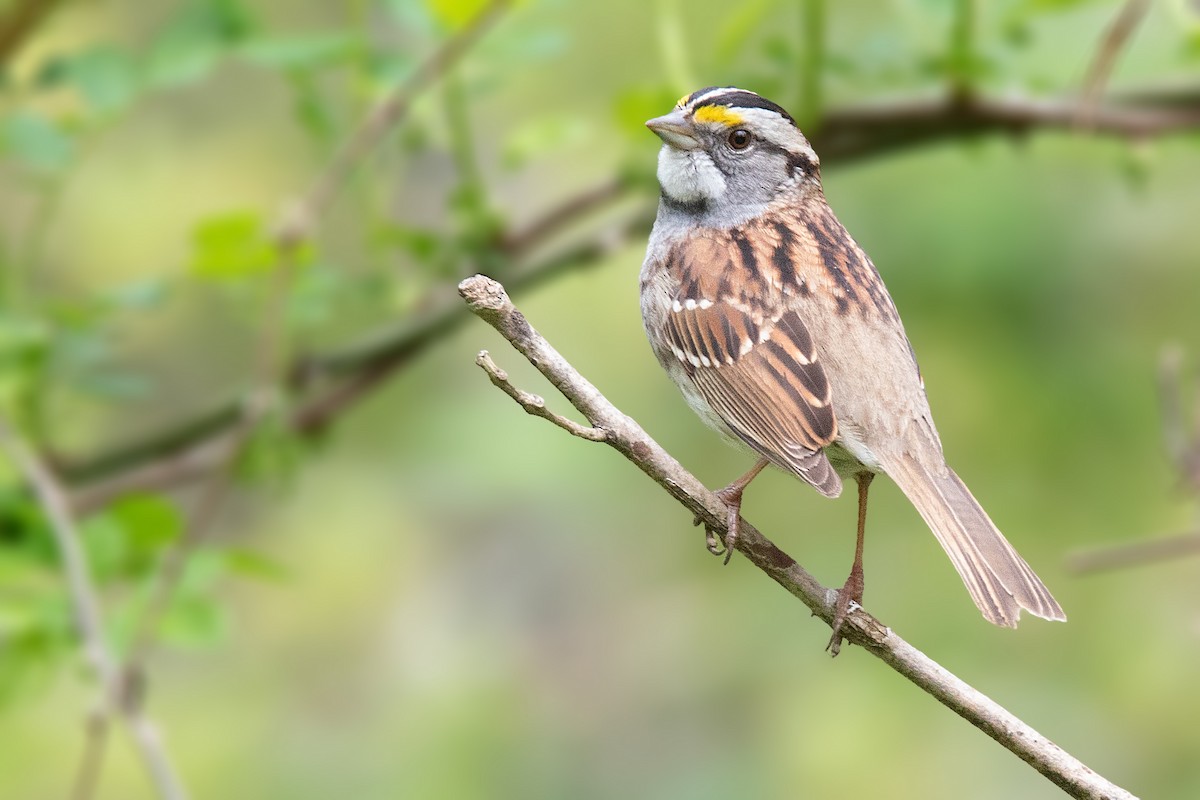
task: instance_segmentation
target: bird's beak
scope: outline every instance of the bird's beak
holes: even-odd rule
[[[681,111],[675,110],[668,114],[645,122],[647,127],[662,139],[664,143],[676,149],[685,151],[696,149],[700,146],[700,142],[695,135],[695,129],[692,123],[686,119]]]

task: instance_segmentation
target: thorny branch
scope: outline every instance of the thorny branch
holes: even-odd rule
[[[1072,130],[1078,107],[1076,100],[993,99],[958,95],[941,99],[901,101],[830,111],[811,133],[811,141],[828,166],[948,141],[991,135],[1022,136],[1041,130]],[[463,323],[467,317],[449,287],[439,287],[421,304],[422,310],[393,330],[373,333],[363,343],[342,351],[293,359],[290,428],[300,435],[316,435],[432,343]],[[224,439],[242,418],[244,403],[236,397],[162,432],[84,460],[60,464],[60,470],[73,489],[73,503],[80,509],[94,508],[126,492],[170,488],[211,472]],[[598,260],[621,244],[648,232],[653,214],[648,207],[559,253],[528,263],[527,256],[567,229],[578,227],[620,201],[653,194],[649,189],[629,180],[609,180],[571,196],[522,230],[499,237],[497,255],[514,266],[504,276],[513,292]],[[1147,91],[1118,97],[1095,110],[1089,129],[1091,133],[1136,139],[1200,129],[1200,90],[1168,92]],[[292,216],[279,230],[291,232],[282,241],[310,235],[311,227],[297,234],[294,220],[314,221],[310,212]],[[319,209],[324,201],[308,200],[297,207]],[[329,179],[315,183],[324,198]],[[407,108],[407,103],[385,103],[383,108]],[[361,133],[350,141],[369,141]]]
[[[502,285],[489,278],[477,275],[462,282],[458,288],[471,311],[493,327],[523,355],[581,412],[594,429],[605,431],[604,443],[611,445],[715,531],[726,531],[726,511],[721,501],[646,434],[637,423],[615,407],[556,351],[512,304]],[[1011,713],[904,641],[887,627],[861,609],[853,612],[847,622],[846,638],[878,658],[999,743],[1073,797],[1112,800],[1128,800],[1134,796],[1105,779]],[[825,587],[750,524],[742,520],[736,547],[747,559],[802,602],[828,624],[833,616],[834,591]]]

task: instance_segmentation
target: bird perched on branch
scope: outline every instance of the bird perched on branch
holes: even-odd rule
[[[915,358],[896,308],[874,266],[829,208],[821,187],[818,156],[786,110],[751,91],[710,86],[682,98],[670,113],[645,123],[662,141],[657,172],[662,196],[640,278],[642,316],[655,355],[696,412],[711,427],[759,456],[751,470],[718,493],[729,511],[723,548],[710,537],[710,550],[728,555],[736,543],[742,491],[768,463],[799,477],[829,498],[840,495],[843,479],[854,478],[858,488],[857,544],[851,573],[837,596],[830,649],[837,654],[846,615],[863,594],[862,555],[868,488],[877,472],[890,476],[918,510],[946,552],[984,618],[997,625],[1015,627],[1022,609],[1049,620],[1065,620],[1064,612],[1040,579],[1007,541],[944,458]]]

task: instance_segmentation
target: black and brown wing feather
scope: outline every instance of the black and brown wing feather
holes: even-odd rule
[[[830,382],[820,363],[814,341],[802,318],[784,303],[782,295],[763,282],[766,276],[754,268],[755,252],[730,238],[726,242],[711,236],[676,248],[667,260],[667,268],[675,272],[672,285],[678,287],[662,324],[661,336],[701,396],[740,439],[781,468],[794,472],[828,497],[840,494],[841,481],[822,450],[838,437]],[[713,269],[713,264],[725,264],[726,270]]]

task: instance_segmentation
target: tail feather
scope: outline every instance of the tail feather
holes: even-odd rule
[[[1022,609],[1048,620],[1066,620],[1065,614],[1043,583],[1000,532],[958,476],[947,466],[940,474],[905,456],[895,465],[885,465],[885,469],[917,509],[943,547],[983,616],[995,625],[1015,628]]]

